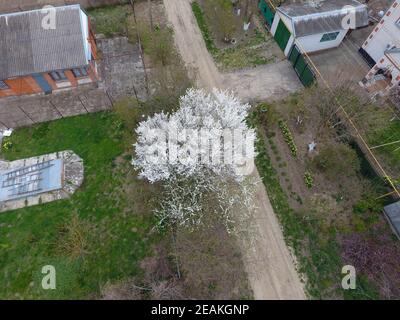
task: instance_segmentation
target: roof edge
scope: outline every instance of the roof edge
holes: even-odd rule
[[[14,16],[21,15],[29,13],[40,12],[43,10],[46,10],[46,8],[43,8],[42,6],[42,8],[16,12],[7,13],[1,14],[0,12],[0,18],[3,17]],[[62,8],[69,8],[71,9],[76,8],[82,10],[80,4],[74,4],[70,5],[58,6],[53,6],[56,10]]]
[[[283,14],[290,19],[294,20],[298,20],[302,18],[308,18],[329,13],[336,14],[336,13],[340,13],[344,10],[342,9],[344,8],[327,11],[326,11],[311,13],[303,15],[296,16],[292,16],[288,14],[280,9],[282,7],[277,7],[276,10]],[[361,4],[357,6],[351,6],[357,11],[361,10],[359,9],[365,9],[368,13],[368,7],[364,4],[359,3]]]

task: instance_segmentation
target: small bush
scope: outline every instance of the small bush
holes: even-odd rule
[[[323,147],[320,152],[313,160],[313,164],[315,168],[324,173],[329,180],[336,180],[338,176],[346,175],[347,176],[352,176],[356,174],[360,169],[360,161],[357,155],[356,151],[349,146],[345,144],[332,144]]]
[[[93,230],[92,224],[88,221],[79,217],[79,216],[75,211],[70,218],[63,224],[59,230],[60,235],[57,243],[57,247],[60,253],[65,255],[72,259],[76,259],[82,257],[88,253],[89,253],[89,243],[88,238]]]
[[[136,100],[128,97],[118,100],[114,105],[114,111],[122,123],[131,131],[133,130],[141,119],[142,111],[138,104]],[[118,123],[116,129],[120,130]]]
[[[9,150],[13,147],[13,143],[11,141],[5,140],[3,142],[3,149],[5,150]]]

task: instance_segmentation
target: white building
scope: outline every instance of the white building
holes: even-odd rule
[[[349,29],[353,29],[368,25],[368,11],[366,6],[355,0],[323,0],[319,1],[310,1],[306,3],[296,3],[277,7],[273,22],[271,26],[271,33],[287,57],[295,43],[301,52],[306,53],[319,51],[339,46]]]
[[[363,80],[361,84],[371,93],[376,94],[386,94],[392,89],[400,86],[400,0],[396,0],[386,12],[372,32],[361,47],[360,52],[371,66],[372,68]]]

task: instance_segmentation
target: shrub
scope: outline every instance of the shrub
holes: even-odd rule
[[[175,59],[176,52],[173,43],[173,31],[167,27],[157,27],[152,30],[150,25],[145,21],[139,20],[135,23],[134,19],[130,19],[127,28],[128,32],[128,36],[131,43],[137,43],[137,33],[139,34],[144,53],[149,56],[152,62],[164,66],[171,64]]]
[[[135,128],[137,124],[141,119],[141,115],[143,111],[138,105],[137,101],[133,98],[125,97],[115,103],[113,109],[116,114],[122,123],[131,131]]]
[[[360,169],[360,161],[357,155],[356,151],[349,146],[341,143],[342,144],[331,144],[323,147],[320,152],[313,160],[313,164],[315,168],[324,173],[329,180],[335,180],[338,176],[342,176],[344,174],[348,176],[352,176],[356,174]]]

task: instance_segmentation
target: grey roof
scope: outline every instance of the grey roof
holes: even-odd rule
[[[81,21],[79,5],[56,7],[56,29],[44,29],[42,26],[42,19],[47,15],[39,10],[0,15],[0,80],[13,77],[45,72],[56,70],[82,66],[87,64]]]
[[[400,236],[400,201],[399,201],[392,204],[385,206],[384,209],[385,214],[398,236]]]
[[[355,26],[356,28],[368,25],[368,13],[367,6],[364,5],[355,0],[325,0],[317,2],[320,4],[318,5],[313,5],[311,1],[307,3],[296,3],[288,5],[284,5],[277,8],[278,12],[279,11],[291,19],[293,23],[294,34],[298,37],[335,31],[343,30],[342,23],[343,18],[347,15],[349,11],[343,8],[346,6],[352,6],[355,11]]]

